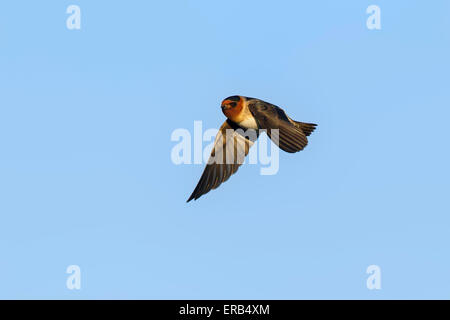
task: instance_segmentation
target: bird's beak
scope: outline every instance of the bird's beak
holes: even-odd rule
[[[222,105],[221,107],[223,111],[228,109],[231,107],[228,105]]]

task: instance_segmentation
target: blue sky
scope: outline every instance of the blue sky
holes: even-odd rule
[[[226,1],[71,1],[10,1],[0,4],[0,298],[83,299],[113,298],[158,299],[337,299],[450,298],[449,136],[450,8],[449,1]],[[201,175],[203,165],[174,165],[171,161],[171,133],[178,128],[193,129],[194,120],[202,120],[204,128],[216,128],[225,120],[219,106],[222,98],[235,94],[257,97],[283,107],[293,119],[319,124],[306,149],[296,155],[280,152],[280,171],[274,176],[260,176],[258,165],[244,166],[228,182],[195,202],[185,203]],[[373,263],[381,268],[382,290],[366,289],[366,268]],[[81,30],[66,29],[66,8],[73,3],[81,7]],[[373,3],[381,7],[381,30],[366,29],[366,8]],[[81,290],[66,289],[66,269],[70,264],[81,267]]]

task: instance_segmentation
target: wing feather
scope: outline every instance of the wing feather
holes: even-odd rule
[[[253,99],[255,100],[249,103],[249,110],[255,118],[260,128],[265,129],[267,134],[272,140],[275,143],[283,150],[290,153],[294,153],[304,149],[304,148],[308,143],[306,136],[301,129],[293,124],[289,119],[284,110],[274,105],[257,99]]]
[[[238,125],[227,119],[222,125],[215,139],[214,146],[207,164],[197,185],[187,202],[196,199],[212,190],[217,188],[221,184],[229,179],[238,169],[244,160],[257,137],[257,134],[249,136],[236,129],[242,129]]]

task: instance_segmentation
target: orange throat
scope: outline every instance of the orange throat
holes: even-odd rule
[[[224,115],[233,122],[238,123],[241,121],[243,108],[243,102],[242,97],[237,103],[237,104],[234,108],[230,108],[225,110],[223,110]]]

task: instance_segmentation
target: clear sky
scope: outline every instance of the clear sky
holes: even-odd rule
[[[450,298],[449,112],[450,2],[446,0],[424,1],[260,1],[17,1],[3,1],[0,8],[0,298],[24,298],[251,299],[353,298],[364,299],[421,298]],[[319,124],[306,149],[298,154],[280,153],[280,170],[275,176],[261,176],[258,165],[244,166],[223,185],[195,202],[185,203],[202,173],[203,165],[173,165],[170,154],[174,144],[169,137],[176,128],[193,129],[194,120],[203,120],[203,128],[217,128],[225,120],[220,108],[221,99],[234,94],[257,97],[283,107],[293,119]],[[366,29],[366,8],[373,3],[381,8],[381,30]],[[66,8],[73,3],[81,8],[81,30],[68,30]],[[68,265],[81,267],[81,290],[69,290],[66,286]],[[367,290],[368,265],[380,266],[382,290]]]

